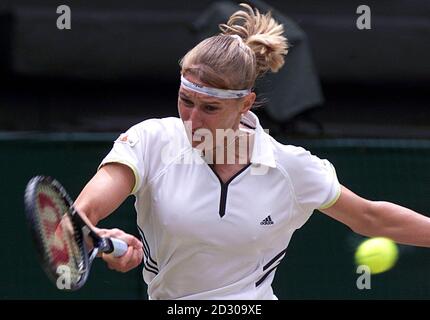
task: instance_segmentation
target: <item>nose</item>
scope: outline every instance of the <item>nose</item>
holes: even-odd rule
[[[191,110],[189,119],[192,123],[192,126],[194,128],[192,129],[201,127],[202,123],[201,112],[198,107],[195,107]]]

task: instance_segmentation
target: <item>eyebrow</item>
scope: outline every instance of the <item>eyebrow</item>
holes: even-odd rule
[[[199,100],[203,102],[201,103],[208,105],[206,104],[215,105],[220,105],[221,103],[217,101],[202,101],[200,98]],[[182,92],[179,92],[180,97],[184,99],[191,100],[191,98],[189,96]]]

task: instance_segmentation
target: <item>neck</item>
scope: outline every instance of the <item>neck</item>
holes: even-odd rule
[[[234,137],[224,137],[222,144],[218,146],[211,150],[205,150],[204,157],[206,162],[215,166],[236,165],[241,165],[248,164],[252,153],[253,139],[253,133],[243,130],[237,130],[238,134],[234,135]]]

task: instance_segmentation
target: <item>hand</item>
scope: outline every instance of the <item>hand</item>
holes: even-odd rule
[[[116,238],[125,241],[128,245],[128,250],[123,256],[119,257],[115,257],[112,255],[103,253],[102,258],[107,264],[109,268],[121,272],[126,272],[138,266],[141,262],[143,258],[143,245],[140,240],[133,236],[119,229],[100,229],[96,228],[97,234],[103,237],[107,237]]]

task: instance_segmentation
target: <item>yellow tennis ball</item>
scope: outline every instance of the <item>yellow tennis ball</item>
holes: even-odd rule
[[[355,261],[357,265],[366,265],[369,267],[372,274],[376,274],[384,272],[392,268],[395,264],[398,258],[398,250],[397,246],[395,242],[388,238],[382,237],[375,237],[364,241],[359,245],[355,253]]]

